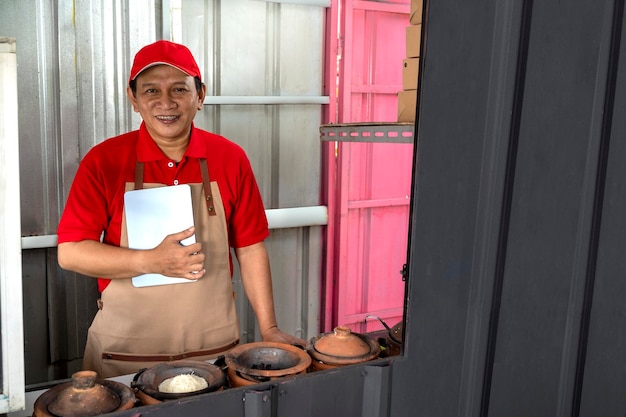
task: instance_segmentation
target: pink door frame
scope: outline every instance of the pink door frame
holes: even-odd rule
[[[365,321],[366,315],[377,315],[392,325],[403,318],[404,288],[401,272],[406,256],[408,229],[409,200],[413,144],[323,142],[324,198],[329,210],[329,223],[327,229],[325,278],[323,284],[321,331],[328,331],[338,325],[346,325],[357,331],[369,331],[382,328],[377,321]],[[402,60],[405,55],[405,27],[409,25],[410,0],[389,3],[349,0],[333,0],[328,12],[326,84],[330,102],[324,123],[394,122],[397,115],[397,92],[402,89]]]

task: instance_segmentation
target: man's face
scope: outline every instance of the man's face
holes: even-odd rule
[[[158,65],[142,71],[136,79],[136,95],[134,95],[128,86],[127,93],[135,111],[140,113],[148,131],[156,142],[160,145],[184,144],[188,139],[191,125],[197,111],[201,109],[205,93],[205,86],[200,95],[196,89],[194,78],[169,65]]]

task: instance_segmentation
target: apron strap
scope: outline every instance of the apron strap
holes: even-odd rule
[[[213,199],[207,162],[205,158],[200,158],[199,160],[201,171],[203,186],[206,202],[208,212],[210,216],[214,216],[217,214],[214,207]],[[142,162],[136,161],[135,178],[135,190],[143,189],[144,170],[144,166]]]
[[[135,185],[134,189],[137,190],[143,189],[144,166],[142,162],[136,161],[135,178]]]
[[[206,159],[202,158],[199,161],[200,165],[203,184],[204,191],[207,207],[208,212],[210,216],[215,216],[216,214],[213,203],[213,199],[210,182],[208,167]]]

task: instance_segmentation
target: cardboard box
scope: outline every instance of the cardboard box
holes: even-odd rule
[[[408,91],[402,91],[398,92],[398,113],[397,122],[415,122],[416,110],[417,94],[417,90],[412,90]]]
[[[406,27],[406,57],[411,58],[420,57],[421,41],[421,29],[422,27],[420,23],[419,25],[412,25]]]
[[[407,58],[403,60],[402,77],[402,82],[403,90],[417,90],[418,81],[419,63],[419,58]]]
[[[410,18],[409,20],[411,25],[415,25],[423,23],[422,22],[423,6],[423,0],[411,0],[410,7]]]

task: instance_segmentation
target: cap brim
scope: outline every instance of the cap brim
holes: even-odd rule
[[[131,80],[135,80],[142,72],[152,67],[159,65],[167,65],[177,69],[189,76],[192,76],[188,72],[181,68],[171,63],[167,62],[162,62],[158,61],[160,62],[154,62],[149,64],[145,66],[139,70],[137,72],[131,79]]]

